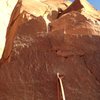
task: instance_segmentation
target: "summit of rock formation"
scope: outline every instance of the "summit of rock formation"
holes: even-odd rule
[[[96,9],[86,0],[76,0],[61,14],[67,13],[71,11],[78,11],[82,13],[80,14],[86,15],[87,18],[91,18],[89,17],[93,18],[92,17],[96,19],[99,19],[100,21],[100,15]]]
[[[4,27],[1,28],[0,35],[0,57],[1,55],[0,64],[0,100],[62,100],[60,85],[58,80],[57,73],[63,76],[62,82],[64,90],[66,100],[100,100],[100,41],[100,16],[99,12],[95,9],[85,0],[75,0],[73,3],[69,1],[59,0],[7,0],[7,6],[6,3],[3,9],[0,5],[0,11],[3,12],[0,16],[0,20],[2,21],[1,26],[4,22]],[[2,0],[0,4],[4,5],[3,4],[5,0]],[[6,19],[4,21],[3,17],[4,15]]]

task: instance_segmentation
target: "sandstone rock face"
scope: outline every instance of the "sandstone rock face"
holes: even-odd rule
[[[100,100],[100,60],[99,62],[100,56],[100,21],[95,18],[88,17],[84,14],[78,11],[70,11],[59,18],[52,20],[48,27],[50,28],[47,32],[47,22],[46,24],[47,19],[42,15],[45,10],[44,3],[42,9],[42,4],[39,0],[29,2],[26,0],[21,1],[23,2],[18,2],[12,14],[7,31],[6,41],[6,45],[0,64],[0,100],[58,100],[62,99],[61,95],[59,94],[60,90],[59,89],[59,85],[57,77],[57,73],[63,74],[64,78],[62,79],[66,98],[66,100]],[[57,2],[53,2],[52,0],[48,0],[49,4],[54,6]],[[36,5],[33,6],[32,3],[34,4],[41,5],[39,10]],[[32,9],[34,7],[37,9]],[[48,13],[46,16],[50,15]],[[46,0],[41,1],[44,2]]]
[[[5,43],[5,39],[7,28],[10,18],[12,11],[14,7],[17,2],[17,0],[0,0],[0,13],[1,11],[0,16],[0,27],[1,25],[0,30],[0,57],[1,59],[2,55],[4,49]]]
[[[5,58],[6,60],[11,50],[8,48],[11,48],[12,43],[11,42],[14,37],[15,32],[20,24],[21,23],[25,23],[25,20],[29,20],[33,19],[32,16],[38,17],[42,16],[45,21],[46,27],[48,28],[48,25],[50,22],[51,21],[57,18],[58,14],[58,8],[65,10],[67,6],[64,5],[66,4],[62,4],[63,0],[58,0],[54,2],[55,1],[49,0],[29,0],[31,1],[27,0],[18,0],[18,2],[15,0],[12,1],[10,0],[7,1],[2,1],[1,4],[6,3],[5,5],[9,8],[7,8],[8,10],[6,11],[6,7],[2,8],[1,10],[3,9],[4,14],[2,14],[1,18],[3,18],[1,19],[2,21],[0,22],[4,23],[2,22],[6,23],[2,26],[4,26],[2,31],[1,32],[2,34],[0,36],[1,39],[0,40],[1,42],[0,42],[2,46],[0,48],[0,58],[1,58],[3,50],[4,50],[5,42],[6,29],[7,31],[7,38],[6,36],[7,40],[6,44],[10,46],[7,47],[7,54],[6,52],[7,57]],[[16,4],[15,10],[13,11],[10,22],[9,21],[11,13],[13,9],[15,4]],[[4,18],[2,16],[6,16],[7,21],[2,20]],[[7,28],[8,23],[9,22],[9,26]],[[2,55],[5,56],[5,55],[6,54]],[[48,30],[47,28],[47,32]],[[10,36],[10,40],[9,38]],[[2,42],[3,40],[4,42]]]

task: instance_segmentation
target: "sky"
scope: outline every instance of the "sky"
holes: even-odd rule
[[[100,0],[87,0],[98,10],[100,10]]]
[[[100,0],[86,0],[89,1],[94,7],[95,8],[98,10],[100,10]],[[73,1],[75,0],[70,0]]]

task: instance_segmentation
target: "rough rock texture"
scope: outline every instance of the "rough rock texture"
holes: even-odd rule
[[[33,1],[35,0],[30,0],[30,2],[26,0],[22,0],[24,1],[18,1],[17,5],[16,5],[15,9],[12,14],[11,19],[9,23],[9,25],[7,29],[7,37],[6,35],[7,40],[6,43],[8,47],[4,47],[6,48],[5,49],[7,48],[7,50],[4,51],[7,51],[7,53],[5,52],[6,54],[3,54],[3,58],[7,59],[7,58],[9,55],[11,51],[9,48],[11,48],[12,44],[11,41],[14,41],[11,39],[14,39],[15,33],[15,32],[20,24],[25,23],[25,22],[33,19],[32,16],[37,17],[42,16],[45,21],[46,27],[44,27],[45,29],[50,21],[47,19],[47,15],[49,16],[49,20],[50,18],[51,20],[56,18],[58,16],[54,14],[53,16],[51,15],[50,17],[51,12],[57,10],[56,4],[57,6],[62,5],[61,2],[63,1],[58,1],[56,2],[55,0],[55,3],[52,3],[54,1],[51,1],[51,3],[53,5],[48,4],[49,2],[48,0],[47,2],[38,0]],[[65,6],[64,4],[63,6]],[[6,55],[6,57],[4,56]],[[1,53],[2,55],[2,52]]]
[[[54,21],[50,24],[51,26],[51,31],[54,31],[60,29],[62,29],[66,32],[63,34],[74,34],[78,35],[76,34],[81,35],[100,35],[100,29],[99,31],[100,26],[100,22],[99,21],[95,21],[87,18],[83,15],[82,15],[78,12],[73,11],[69,13],[68,12],[66,17],[66,15],[64,15],[60,18],[58,19],[60,20],[56,20]]]
[[[4,50],[5,41],[5,37],[6,31],[7,30],[7,36],[6,34],[7,41],[7,43],[6,41],[8,47],[7,48],[7,53],[6,55],[11,52],[10,51],[8,48],[11,48],[12,43],[11,42],[14,37],[15,33],[15,32],[20,24],[25,23],[25,22],[33,19],[32,16],[37,17],[38,17],[42,16],[45,21],[46,27],[48,27],[49,22],[57,18],[58,16],[59,11],[57,10],[61,9],[63,10],[67,8],[67,4],[68,3],[68,6],[70,2],[65,2],[67,3],[65,4],[61,2],[63,2],[63,0],[56,0],[55,2],[52,0],[18,0],[17,4],[16,3],[17,0],[12,0],[14,1],[9,0],[4,3],[8,3],[6,5],[8,4],[7,10],[8,9],[6,14],[4,13],[1,17],[1,21],[3,19],[3,17],[3,15],[7,17],[6,20],[7,18],[6,22],[3,20],[2,25],[5,26],[1,29],[3,29],[0,34],[1,34],[0,37],[0,46],[1,44],[0,51],[0,58],[1,58],[3,50]],[[10,14],[8,14],[8,12],[11,13],[15,4],[16,4],[15,10],[13,12],[11,17],[10,22],[9,21]],[[3,8],[2,7],[1,11],[2,13],[2,9],[3,9],[5,12],[6,8]],[[5,2],[3,1],[0,3],[2,4]],[[7,29],[8,21],[9,23],[9,25]],[[7,60],[8,55],[6,58]],[[10,36],[10,41],[9,39]],[[3,24],[4,21],[4,25]],[[48,29],[47,30],[48,32]]]
[[[100,60],[99,62],[100,56],[100,21],[95,18],[91,20],[91,17],[87,17],[79,12],[78,11],[74,11],[67,13],[59,18],[55,20],[53,20],[49,26],[49,32],[46,31],[47,26],[46,21],[43,16],[37,16],[31,11],[25,10],[21,10],[23,1],[16,5],[15,9],[12,14],[7,33],[6,44],[5,50],[0,63],[0,100],[59,100],[63,98],[58,98],[58,93],[57,76],[57,72],[64,75],[63,82],[65,92],[66,100],[100,100]],[[24,8],[30,7],[29,4]]]

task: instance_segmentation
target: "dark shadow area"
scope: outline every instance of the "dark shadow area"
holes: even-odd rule
[[[83,7],[83,5],[82,5],[80,0],[77,0],[73,1],[73,2],[68,8],[58,15],[58,18],[67,13],[73,11],[80,11]]]

